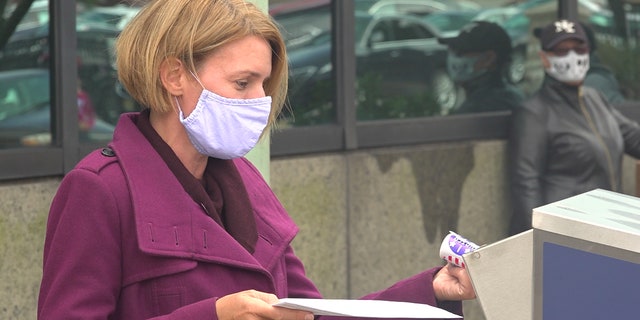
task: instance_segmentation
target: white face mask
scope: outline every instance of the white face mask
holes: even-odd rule
[[[257,143],[268,122],[272,100],[270,96],[253,99],[233,99],[222,97],[208,90],[204,88],[194,110],[185,118],[177,99],[180,121],[185,128],[192,144],[201,154],[220,159],[231,159],[241,157],[250,151]]]
[[[566,56],[554,56],[546,55],[551,67],[546,69],[547,74],[559,81],[564,82],[579,82],[583,81],[589,68],[589,54],[577,54],[574,50],[570,50]]]

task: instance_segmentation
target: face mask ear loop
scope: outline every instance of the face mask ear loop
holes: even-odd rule
[[[173,96],[176,103],[176,108],[174,108],[174,110],[179,117],[180,119],[182,112],[181,107],[177,96]]]

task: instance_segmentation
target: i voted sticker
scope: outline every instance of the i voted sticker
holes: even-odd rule
[[[440,257],[446,261],[455,265],[459,267],[466,267],[461,256],[465,254],[476,250],[479,246],[454,232],[450,231],[448,235],[444,238],[440,248]]]

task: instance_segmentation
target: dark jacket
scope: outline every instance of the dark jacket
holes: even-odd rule
[[[619,191],[621,187],[621,170],[623,155],[627,153],[636,158],[640,157],[640,128],[637,123],[627,118],[605,101],[600,92],[588,87],[578,87],[568,86],[546,75],[541,89],[524,103],[523,107],[515,110],[513,114],[509,142],[509,161],[513,211],[511,235],[531,228],[531,214],[533,208],[598,188]]]
[[[160,156],[134,124],[139,114],[126,114],[121,117],[110,146],[114,153],[94,151],[65,176],[51,206],[45,242],[43,275],[38,304],[38,319],[217,319],[215,305],[217,297],[249,289],[273,293],[279,297],[320,298],[320,293],[305,273],[303,265],[294,253],[290,244],[299,230],[258,171],[244,158],[233,160],[247,190],[259,235],[253,255],[246,250],[217,223],[207,215],[202,207],[192,199]],[[437,267],[402,281],[388,289],[369,295],[368,299],[400,300],[437,305],[431,283]],[[461,302],[447,302],[440,306],[461,315]]]
[[[462,85],[465,90],[465,100],[458,108],[453,110],[454,114],[479,112],[502,111],[510,111],[520,106],[524,100],[524,95],[517,87],[512,84],[507,82],[499,73],[492,72]]]

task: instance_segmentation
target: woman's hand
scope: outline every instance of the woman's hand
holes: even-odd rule
[[[454,301],[475,299],[476,296],[466,269],[447,263],[435,276],[433,282],[433,286],[436,298],[440,301]]]
[[[218,320],[314,320],[313,314],[309,312],[277,307],[273,307],[272,304],[278,301],[278,298],[272,294],[251,290],[247,290],[222,297],[217,300],[216,305]]]

